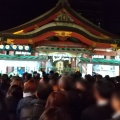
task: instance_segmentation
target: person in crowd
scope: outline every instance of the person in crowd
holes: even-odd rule
[[[113,94],[112,92],[112,96],[111,99],[112,97],[111,103],[114,110],[114,114],[112,115],[112,119],[110,120],[120,120],[120,84],[118,83],[114,89]]]
[[[22,89],[23,87],[23,82],[21,78],[17,76],[14,76],[12,79],[11,84],[10,82],[10,86],[17,85],[21,87]]]
[[[60,91],[58,92],[52,92],[49,96],[47,100],[45,108],[47,109],[53,107],[58,107],[64,109],[66,111],[68,111],[69,110],[68,105],[68,99],[66,94],[64,93],[66,92]]]
[[[42,115],[39,120],[71,120],[70,116],[62,109],[60,108],[50,108],[46,110]]]
[[[79,95],[76,91],[75,89],[75,85],[73,79],[70,75],[66,74],[62,75],[62,76],[59,80],[59,87],[61,91],[65,92],[65,93],[68,98],[68,102],[69,106],[68,104],[69,108],[70,114],[72,118],[72,120],[77,120],[80,116],[79,115],[81,112],[81,105],[82,105],[80,96]]]
[[[116,79],[116,83],[120,83],[120,76],[116,76],[115,79]]]
[[[75,87],[72,81],[73,81],[71,76],[67,74],[66,74],[62,75],[62,76],[59,80],[59,84],[58,82],[60,90],[63,91],[70,91],[74,89]]]
[[[11,76],[10,78],[10,82],[11,82],[15,79],[19,77],[20,76]]]
[[[104,77],[102,75],[96,75],[96,81],[100,80]]]
[[[46,74],[44,76],[43,74],[43,78],[40,80],[40,84],[41,83],[49,84],[49,79],[50,81],[49,76],[50,75]]]
[[[10,84],[10,79],[9,79],[7,74],[3,74],[0,80],[0,88],[4,95],[4,97],[5,97],[9,88]]]
[[[33,73],[33,77],[34,79],[37,75],[37,71],[34,71]]]
[[[47,74],[46,73],[45,71],[42,71],[42,77]]]
[[[25,73],[23,73],[22,77],[24,83],[26,81],[26,77],[28,73],[26,71]]]
[[[38,74],[34,75],[34,78],[33,78],[36,84],[39,84],[40,79],[41,81],[40,74],[41,73],[36,73]]]
[[[7,107],[4,100],[4,95],[2,91],[1,90],[0,88],[0,120],[9,120],[8,114]]]
[[[49,78],[50,78],[54,76],[54,71],[52,69],[49,73]]]
[[[29,81],[24,83],[23,97],[19,102],[18,104],[17,111],[18,116],[19,118],[19,113],[20,113],[22,108],[28,105],[29,105],[32,100],[36,99],[35,93],[37,88],[37,86],[35,82],[33,81],[35,80],[29,80]]]
[[[49,95],[52,91],[52,87],[50,85],[44,84],[40,84],[37,88],[36,96],[37,98],[31,101],[30,104],[22,108],[20,114],[20,120],[32,120],[30,119],[38,120],[42,113],[44,112],[45,108],[46,101]]]
[[[81,79],[82,75],[78,70],[76,73],[75,71],[74,77],[77,79],[75,80]]]
[[[81,104],[82,102],[81,106],[81,110],[87,109],[86,108],[91,106],[95,104],[95,100],[93,96],[93,89],[90,82],[87,82],[89,81],[84,79],[80,79],[76,81],[76,89],[81,98]]]
[[[8,110],[8,113],[10,120],[16,120],[17,119],[16,114],[17,106],[19,102],[19,101],[23,96],[23,91],[21,87],[17,85],[14,85],[10,87],[8,91],[8,96],[5,100]]]
[[[106,80],[109,80],[110,78],[109,74],[108,76],[107,74],[105,77]]]
[[[51,77],[49,82],[53,89],[53,91],[59,91],[58,81],[59,79],[58,75],[53,75],[55,76]]]
[[[34,77],[33,79],[36,81],[39,81],[40,79],[40,73],[37,73]]]
[[[32,74],[28,74],[30,73],[26,74],[25,81],[23,82],[26,82],[32,79]]]
[[[94,94],[96,100],[96,104],[90,107],[83,111],[81,118],[81,120],[106,120],[110,118],[112,114],[113,111],[112,110],[110,106],[109,102],[114,86],[114,85],[109,82],[105,80],[99,80],[95,83]]]

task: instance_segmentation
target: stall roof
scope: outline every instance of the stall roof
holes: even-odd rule
[[[21,60],[25,61],[23,60],[28,61],[35,61],[46,60],[47,58],[47,56],[26,56],[12,55],[14,56],[8,55],[0,55],[0,60]],[[99,58],[92,58],[94,59],[86,58],[80,58],[82,64],[83,63],[88,63],[97,64],[112,65],[120,65],[120,60],[110,59],[110,60]]]
[[[0,55],[0,60],[21,60],[25,61],[23,60],[30,61],[35,61],[46,60],[47,59],[46,56],[24,56],[12,55],[14,56],[8,55]]]
[[[92,58],[94,59],[86,58],[80,58],[82,64],[83,63],[87,63],[98,64],[111,65],[120,65],[120,60],[110,59],[111,60],[100,58]]]

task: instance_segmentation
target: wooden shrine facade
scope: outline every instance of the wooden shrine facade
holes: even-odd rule
[[[96,54],[100,54],[114,56],[117,54],[119,55],[120,54],[117,50],[119,49],[120,45],[120,38],[100,28],[89,21],[76,12],[72,9],[71,8],[67,0],[59,0],[59,1],[56,6],[44,14],[24,24],[14,28],[4,31],[0,32],[1,44],[5,44],[26,45],[30,45],[34,48],[35,48],[39,46],[45,46],[63,48],[77,48],[86,49]],[[106,49],[110,49],[112,51],[108,52],[107,53]]]

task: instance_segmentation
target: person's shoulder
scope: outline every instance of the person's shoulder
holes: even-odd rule
[[[81,116],[81,120],[91,120],[92,119],[96,112],[96,106],[92,106],[87,108],[82,112]]]
[[[96,106],[94,105],[92,106],[91,106],[85,109],[82,113],[82,115],[86,115],[84,116],[88,115],[91,115],[95,113],[96,113]]]
[[[88,112],[94,110],[96,110],[97,106],[95,105],[93,105],[89,107],[84,110],[83,112]]]
[[[120,118],[112,119],[113,118],[109,119],[106,120],[120,120]]]
[[[35,116],[35,118],[39,118],[39,117],[43,112],[45,109],[45,103],[37,100],[36,98],[35,100],[31,101],[30,104],[27,105],[22,108],[20,114],[20,118],[22,119],[27,118],[31,118],[32,120]]]

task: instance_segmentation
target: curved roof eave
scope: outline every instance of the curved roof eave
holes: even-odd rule
[[[68,31],[75,32],[82,35],[83,36],[94,42],[105,43],[112,44],[116,44],[116,41],[120,43],[120,39],[104,39],[100,37],[96,36],[88,31],[87,31],[83,28],[77,25],[72,23],[72,26],[67,24],[63,24],[63,25],[61,24],[60,26],[56,26],[56,22],[52,22],[54,23],[50,23],[39,28],[31,32],[23,34],[17,34],[19,35],[15,34],[6,33],[8,34],[3,33],[5,34],[0,34],[0,37],[11,39],[31,39],[41,35],[47,32],[54,31]]]
[[[27,27],[37,24],[37,23],[42,21],[48,18],[50,18],[48,17],[54,14],[60,10],[62,9],[60,8],[65,8],[70,14],[71,12],[73,16],[77,19],[81,21],[86,25],[87,25],[92,28],[96,30],[97,31],[98,31],[104,35],[108,36],[112,38],[120,38],[120,37],[119,37],[108,32],[102,29],[95,25],[91,22],[89,21],[85,18],[78,14],[75,10],[71,9],[71,8],[68,2],[66,1],[68,0],[59,0],[59,1],[55,7],[42,15],[26,23],[14,28],[0,32],[1,33],[10,33],[25,29]]]

